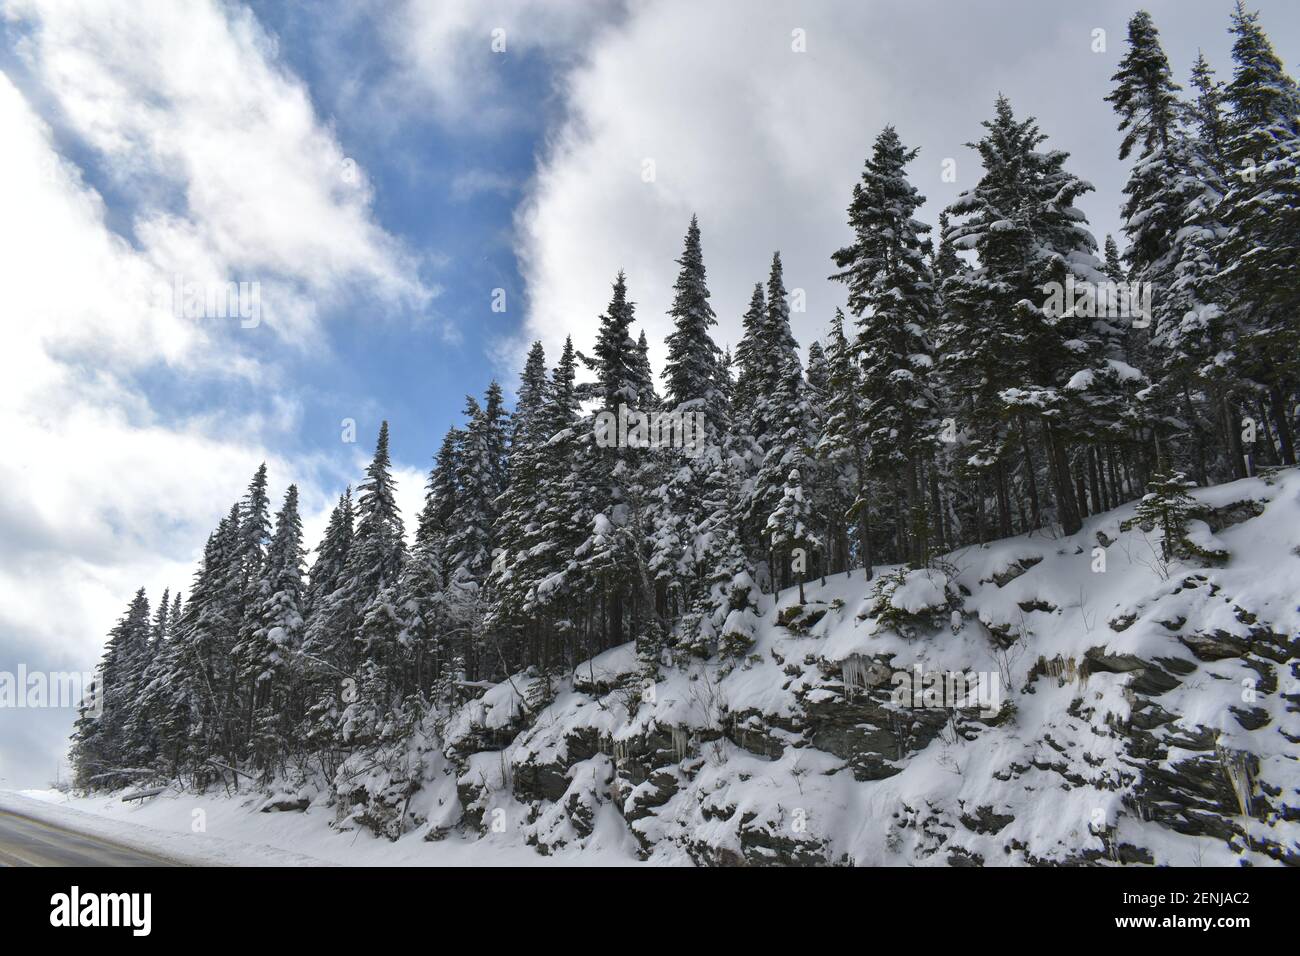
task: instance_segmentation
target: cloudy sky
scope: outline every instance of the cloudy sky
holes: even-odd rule
[[[792,317],[802,343],[819,336],[843,292],[825,278],[846,235],[844,208],[873,138],[887,122],[922,153],[912,169],[930,220],[980,173],[971,143],[1000,91],[1072,157],[1071,167],[1098,187],[1082,204],[1099,238],[1116,229],[1124,168],[1106,95],[1134,2],[781,2],[770,0],[551,3],[543,0],[189,0],[0,0],[0,436],[0,670],[88,670],[135,588],[186,590],[204,539],[264,459],[277,496],[297,481],[314,545],[331,499],[362,470],[380,420],[389,419],[404,508],[412,513],[441,434],[495,375],[511,392],[522,349],[539,337],[553,359],[565,333],[587,346],[616,270],[624,268],[658,368],[677,251],[691,213],[700,215],[720,342],[734,343],[753,282],[763,279],[772,250],[782,250],[788,287],[805,289],[807,310]],[[41,786],[54,776],[74,714],[69,710],[0,709],[0,787]],[[1229,0],[1154,0],[1149,3],[1181,82],[1199,46],[1227,78]],[[187,317],[163,293],[184,284],[257,283],[260,321]],[[1300,8],[1288,0],[1257,0],[1265,26],[1288,65],[1300,54]],[[357,443],[343,441],[343,419],[356,421]],[[943,181],[944,160],[955,160],[956,182]]]

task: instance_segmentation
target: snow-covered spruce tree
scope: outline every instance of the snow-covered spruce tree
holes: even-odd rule
[[[742,336],[735,350],[733,361],[736,377],[731,400],[731,429],[727,446],[728,455],[740,461],[738,476],[745,489],[741,499],[740,532],[747,555],[757,558],[761,552],[761,543],[757,541],[749,508],[749,495],[753,478],[763,463],[764,443],[771,427],[764,419],[767,405],[760,405],[759,398],[770,393],[776,383],[766,353],[767,301],[762,283],[756,283],[747,309],[742,318]]]
[[[241,534],[241,505],[236,502],[211,537],[203,564],[193,586],[179,634],[174,673],[168,675],[167,684],[181,694],[174,703],[190,711],[185,760],[200,785],[216,773],[207,764],[212,759],[230,766],[238,761],[236,674],[233,652],[243,620],[244,583],[243,578],[244,539]]]
[[[400,596],[399,613],[402,629],[399,639],[409,661],[409,671],[405,676],[402,691],[407,697],[406,709],[412,713],[423,710],[429,702],[443,704],[447,702],[433,699],[433,688],[445,674],[449,660],[446,632],[451,629],[447,619],[443,552],[444,540],[422,521],[417,526],[414,544],[409,554],[397,589]],[[426,509],[430,497],[426,489]]]
[[[825,516],[811,508],[812,496],[805,494],[803,476],[815,471],[811,450],[816,437],[812,430],[812,415],[797,355],[791,355],[787,357],[786,373],[777,395],[786,414],[777,419],[777,431],[755,481],[755,503],[771,501],[770,510],[764,515],[761,531],[775,590],[787,587],[806,576],[809,563],[818,560],[819,543],[824,537]],[[774,534],[771,528],[771,514],[790,506],[791,474],[799,474],[798,496],[805,508],[802,525],[808,547],[792,544],[788,534]],[[797,546],[804,548],[801,560],[795,561],[790,549]],[[784,479],[777,483],[775,476],[783,468],[788,470]]]
[[[1234,72],[1224,92],[1228,108],[1224,157],[1230,185],[1219,215],[1229,230],[1218,250],[1219,277],[1231,289],[1233,312],[1243,331],[1236,366],[1237,376],[1254,384],[1262,395],[1276,441],[1279,464],[1296,464],[1292,414],[1300,371],[1300,293],[1294,276],[1300,252],[1300,93],[1274,51],[1255,14],[1239,1],[1232,15]]]
[[[674,287],[674,298],[669,313],[673,320],[674,329],[667,337],[668,355],[664,371],[666,383],[666,408],[679,411],[702,411],[710,445],[719,443],[719,437],[726,429],[727,410],[718,386],[720,351],[708,331],[718,323],[711,305],[702,251],[701,236],[697,218],[693,216],[684,241],[683,253],[677,261],[680,268]]]
[[[702,530],[708,541],[708,550],[712,557],[709,565],[708,596],[697,603],[692,612],[698,618],[695,628],[683,628],[683,632],[690,636],[692,652],[702,656],[716,648],[725,654],[737,656],[746,652],[757,637],[758,611],[761,593],[751,573],[752,564],[745,555],[742,532],[741,487],[741,461],[734,457],[723,460],[710,477],[706,499],[711,512]]]
[[[401,641],[402,624],[398,610],[400,599],[398,588],[406,557],[403,523],[395,496],[395,483],[391,475],[388,422],[383,421],[380,428],[375,453],[358,490],[356,530],[345,573],[348,579],[344,586],[350,604],[360,611],[361,624],[354,637],[356,668],[356,699],[344,708],[340,728],[343,741],[366,743],[384,731],[388,714],[396,710],[402,699],[402,681],[407,670],[404,646]]]
[[[460,681],[469,678],[469,660],[477,660],[476,646],[479,638],[481,609],[479,585],[467,569],[458,570],[459,547],[469,538],[461,521],[462,497],[461,479],[463,474],[462,455],[465,449],[466,429],[455,425],[445,434],[428,481],[427,494],[420,520],[424,535],[440,540],[444,585],[443,605],[448,617],[448,625],[440,636],[440,654],[449,664],[456,660]]]
[[[161,598],[154,612],[153,621],[150,632],[150,643],[151,651],[159,650],[169,635],[171,604],[170,589],[165,587]]]
[[[547,439],[541,448],[535,524],[531,531],[533,543],[527,554],[535,563],[533,574],[536,585],[530,588],[524,610],[547,624],[543,655],[550,651],[566,664],[575,664],[584,654],[578,641],[584,637],[585,616],[574,607],[584,590],[580,584],[575,551],[585,538],[587,510],[589,506],[589,476],[579,468],[590,432],[583,432],[576,382],[577,353],[568,337],[552,374],[543,414]]]
[[[255,593],[259,585],[271,532],[268,490],[267,466],[262,462],[251,481],[239,507],[239,543],[241,575],[244,586],[250,594]]]
[[[501,498],[509,478],[501,451],[505,448],[506,425],[499,384],[491,383],[482,406],[468,395],[464,412],[466,424],[459,433],[455,456],[456,510],[448,517],[449,532],[446,544],[449,566],[446,596],[447,609],[456,625],[471,639],[458,650],[465,659],[472,680],[509,669],[496,635],[489,635],[481,625],[488,608],[484,591],[496,546],[496,527]]]
[[[482,627],[497,632],[512,649],[507,671],[532,662],[548,673],[574,661],[575,617],[571,598],[582,591],[574,569],[573,551],[585,537],[584,510],[588,505],[584,476],[575,469],[580,447],[575,379],[577,358],[571,340],[567,340],[558,363],[548,380],[540,343],[534,345],[524,372],[514,419],[509,488],[501,499],[496,555],[488,581],[490,599]]]
[[[710,477],[721,464],[729,413],[726,397],[720,387],[720,351],[708,331],[716,322],[707,285],[698,220],[693,216],[684,241],[670,314],[674,328],[667,338],[668,352],[665,374],[667,385],[664,408],[687,424],[702,423],[702,434],[687,435],[684,427],[682,438],[693,437],[692,447],[660,447],[655,450],[662,462],[662,482],[653,492],[650,566],[657,584],[656,602],[660,613],[673,619],[705,594],[709,565],[714,559],[702,530],[712,511],[708,501]]]
[[[764,531],[768,517],[780,502],[790,469],[809,470],[808,453],[814,441],[812,411],[807,400],[802,365],[790,326],[787,292],[784,286],[782,261],[779,252],[774,254],[766,290],[766,311],[759,331],[757,379],[762,389],[752,397],[753,436],[760,456],[755,474],[747,487],[743,533],[754,563],[770,558],[770,542]],[[768,566],[775,588],[790,580],[786,570]]]
[[[232,741],[229,757],[234,761],[242,760],[247,754],[254,708],[252,685],[242,679],[238,658],[238,648],[251,640],[252,632],[258,627],[257,614],[261,596],[260,592],[270,536],[270,520],[267,467],[263,461],[259,466],[239,504],[238,563],[239,594],[236,598],[240,619],[232,650],[232,657],[228,672],[228,702],[224,707]]]
[[[509,417],[510,461],[512,465],[521,447],[544,438],[543,414],[548,395],[548,377],[545,352],[542,342],[538,339],[530,346],[524,367],[521,373],[515,408]]]
[[[582,358],[595,377],[580,388],[579,397],[591,401],[595,407],[579,426],[582,439],[579,466],[590,498],[581,511],[586,537],[574,552],[584,588],[593,604],[589,613],[588,640],[594,640],[593,652],[634,639],[643,664],[648,670],[657,667],[665,636],[655,607],[653,583],[642,545],[648,534],[648,496],[643,469],[647,464],[647,451],[636,441],[610,432],[618,429],[619,408],[640,412],[649,397],[643,394],[645,375],[640,350],[629,334],[635,309],[628,299],[625,278],[621,271],[615,281],[610,305],[602,315],[592,356]]]
[[[148,752],[148,740],[138,735],[139,725],[131,719],[139,703],[142,678],[149,663],[151,626],[149,604],[142,587],[137,592],[123,616],[109,633],[97,678],[99,685],[83,703],[75,726],[70,757],[76,786],[89,789],[113,788],[130,782],[139,776],[139,770],[147,767],[152,754]]]
[[[1226,179],[1225,150],[1227,135],[1226,118],[1224,112],[1224,84],[1217,79],[1211,65],[1199,50],[1191,72],[1191,85],[1196,94],[1194,100],[1185,107],[1186,117],[1193,129],[1197,143],[1197,153],[1212,166],[1217,179],[1221,181]]]
[[[766,434],[766,424],[755,417],[756,399],[774,383],[765,379],[767,367],[764,356],[764,331],[766,326],[767,308],[763,285],[756,282],[749,306],[742,319],[742,337],[736,349],[734,358],[737,374],[733,395],[733,407],[735,411],[734,429],[752,440],[757,440]]]
[[[544,349],[540,340],[531,345],[520,380],[517,403],[510,421],[510,454],[509,483],[500,500],[495,532],[495,549],[488,584],[492,597],[483,626],[497,632],[500,643],[511,648],[506,657],[513,660],[530,644],[535,647],[538,635],[530,632],[532,621],[524,610],[530,591],[537,584],[532,573],[537,563],[532,551],[537,542],[538,494],[541,484],[543,447],[549,438],[546,416],[548,383]]]
[[[1187,489],[1195,487],[1195,483],[1187,480],[1182,472],[1156,472],[1148,484],[1148,492],[1139,500],[1133,517],[1122,522],[1121,530],[1129,530],[1135,526],[1147,531],[1158,528],[1161,532],[1161,558],[1166,563],[1176,558],[1190,556],[1193,546],[1188,539],[1188,523],[1196,507],[1195,501],[1187,493]]]
[[[809,346],[804,386],[810,413],[809,424],[810,444],[809,464],[813,472],[802,479],[818,521],[821,536],[815,552],[817,563],[809,569],[809,576],[826,576],[849,568],[851,559],[846,512],[850,502],[845,502],[845,487],[842,474],[819,456],[817,448],[827,418],[830,395],[830,365],[821,342],[813,341]]]
[[[419,532],[431,540],[436,538],[443,557],[441,572],[445,579],[450,571],[447,541],[458,505],[457,471],[459,466],[457,458],[462,434],[459,428],[451,427],[443,437],[427,482],[425,503],[418,520]]]
[[[1134,155],[1134,166],[1125,189],[1124,227],[1128,240],[1129,280],[1150,288],[1152,329],[1132,328],[1128,347],[1153,369],[1154,387],[1145,393],[1143,416],[1159,443],[1177,443],[1178,455],[1206,481],[1214,427],[1204,383],[1197,377],[1205,362],[1205,349],[1219,337],[1219,313],[1205,281],[1213,272],[1212,246],[1221,230],[1213,216],[1220,197],[1213,165],[1198,157],[1184,122],[1189,108],[1181,100],[1151,15],[1141,10],[1129,22],[1129,49],[1112,81],[1117,85],[1108,97],[1120,118],[1122,160]]]
[[[955,421],[949,414],[948,397],[950,392],[946,368],[935,352],[935,365],[929,370],[927,378],[931,391],[942,398],[943,412],[934,459],[931,509],[935,517],[935,528],[946,544],[953,545],[965,540],[978,540],[971,532],[980,528],[980,512],[983,506],[981,482],[964,480],[965,473]],[[936,307],[936,320],[929,330],[931,343],[937,348],[942,321],[948,311],[943,295],[944,285],[951,277],[969,272],[971,267],[958,253],[953,240],[949,214],[945,210],[939,214],[939,233],[931,261]],[[935,496],[933,490],[941,490],[941,495]]]
[[[634,366],[636,375],[635,386],[643,411],[651,411],[660,407],[660,399],[656,390],[654,373],[649,358],[649,345],[644,329],[639,332],[636,348],[636,360]]]
[[[125,731],[128,740],[134,741],[137,762],[140,767],[153,766],[157,761],[159,750],[159,740],[157,730],[147,705],[150,684],[159,677],[165,665],[165,648],[171,629],[171,616],[172,610],[170,588],[165,588],[155,609],[150,629],[145,663],[138,676],[136,689],[127,719]]]
[[[449,608],[448,579],[451,563],[448,553],[449,539],[458,505],[458,458],[463,432],[454,426],[444,435],[426,483],[424,503],[417,518],[414,546],[409,556],[399,587],[406,646],[412,659],[411,683],[426,704],[444,706],[450,703],[454,681],[465,679],[463,660],[473,635],[452,620]],[[457,674],[452,676],[453,662],[458,660]]]
[[[1105,272],[1109,280],[1117,284],[1117,285],[1126,281],[1126,271],[1121,258],[1118,246],[1112,235],[1107,234],[1104,243],[1104,256]]]
[[[352,490],[350,484],[340,496],[329,517],[321,542],[316,549],[316,558],[311,564],[304,599],[308,612],[315,612],[343,582],[349,554],[354,536],[354,512]]]
[[[827,351],[828,387],[823,419],[816,446],[816,460],[826,477],[827,493],[834,511],[853,523],[855,530],[854,546],[856,562],[864,569],[866,580],[872,579],[874,562],[871,538],[871,510],[861,405],[860,359],[857,346],[844,335],[844,314],[837,308],[830,328]]]
[[[775,509],[768,517],[765,530],[777,562],[790,567],[790,575],[797,581],[800,605],[806,602],[804,589],[810,552],[816,547],[815,520],[812,508],[804,493],[800,471],[796,468],[790,471],[784,484],[781,499]]]
[[[348,560],[354,537],[354,509],[350,485],[340,497],[330,516],[314,562],[311,566],[305,596],[306,619],[303,641],[299,656],[305,713],[297,736],[307,748],[319,754],[327,753],[337,738],[338,694],[342,679],[351,675],[352,653],[352,634],[358,620],[345,588]],[[332,767],[326,766],[326,776],[332,775]]]
[[[849,222],[855,236],[852,244],[836,252],[833,259],[841,271],[832,277],[847,284],[849,307],[857,317],[857,353],[863,371],[859,380],[870,470],[903,498],[894,530],[898,557],[918,566],[927,560],[932,543],[941,544],[932,530],[928,499],[930,479],[938,480],[934,465],[941,407],[927,382],[934,360],[931,332],[936,323],[937,301],[929,259],[931,243],[923,237],[930,227],[912,218],[924,199],[906,177],[905,169],[919,151],[904,147],[892,125],[879,134],[849,208]]]
[[[721,429],[728,444],[734,444],[734,421],[736,412],[735,399],[735,360],[731,349],[728,345],[723,350],[721,358],[716,370],[717,377],[716,385],[723,404],[724,412],[726,416],[726,427]]]
[[[1039,489],[1046,482],[1057,517],[1067,534],[1081,527],[1080,472],[1090,433],[1117,388],[1121,372],[1104,362],[1103,327],[1082,308],[1064,309],[1058,294],[1068,282],[1105,283],[1094,240],[1073,200],[1093,188],[1064,169],[1068,154],[1035,149],[1045,139],[1032,118],[1017,122],[1005,97],[999,97],[985,137],[976,144],[986,170],[979,183],[949,208],[961,220],[951,227],[950,242],[978,253],[979,267],[947,278],[942,291],[945,312],[938,334],[944,376],[960,440],[965,444],[964,473],[988,478],[994,491],[999,535],[1012,534],[1012,505],[1028,499],[1030,514],[1021,513],[1021,528],[1041,526],[1045,507]]]
[[[988,134],[976,147],[984,158],[985,174],[975,189],[961,195],[947,212],[956,218],[942,239],[957,249],[977,251],[978,267],[948,275],[941,289],[944,311],[937,335],[942,371],[951,387],[947,399],[965,455],[960,473],[978,486],[976,520],[983,540],[985,487],[991,489],[995,500],[992,538],[1012,535],[1011,480],[1016,463],[1015,450],[1000,408],[1000,391],[1025,379],[1022,332],[1014,317],[1015,304],[1025,295],[1038,295],[1040,291],[1023,288],[1029,283],[1016,275],[1029,241],[1028,229],[1016,222],[1017,208],[1023,201],[1018,193],[1015,166],[1029,149],[1027,124],[1014,124],[1008,102],[999,98],[996,120],[984,124]],[[1014,287],[1005,278],[1017,279]]]
[[[250,758],[265,777],[282,766],[301,716],[302,690],[298,664],[304,629],[304,555],[297,485],[290,485],[275,522],[275,529],[268,548],[252,617],[257,624],[235,650],[240,680],[247,687],[251,708]]]
[[[466,424],[460,434],[456,455],[456,510],[449,518],[450,530],[447,544],[452,578],[480,586],[490,567],[494,545],[494,532],[498,506],[497,499],[504,490],[505,473],[499,454],[505,430],[500,414],[499,387],[493,382],[486,405],[481,406],[472,396],[467,396],[464,411]]]
[[[1175,83],[1156,28],[1149,13],[1138,10],[1128,23],[1128,49],[1112,79],[1115,89],[1106,97],[1120,117],[1119,128],[1124,134],[1120,148],[1120,159],[1126,159],[1136,151],[1136,161],[1125,189],[1125,231],[1129,241],[1128,258],[1135,277],[1146,279],[1160,278],[1171,239],[1179,227],[1182,202],[1177,197],[1186,164],[1178,141],[1179,86]]]
[[[1155,384],[1150,394],[1188,419],[1190,456],[1187,465],[1201,485],[1245,475],[1237,411],[1243,394],[1230,375],[1240,336],[1238,317],[1228,308],[1229,286],[1219,279],[1221,246],[1230,231],[1221,219],[1222,199],[1227,190],[1222,149],[1223,129],[1220,88],[1204,58],[1199,56],[1191,78],[1198,97],[1185,108],[1188,169],[1201,188],[1190,192],[1182,213],[1182,224],[1173,241],[1173,270],[1167,293],[1155,309],[1150,355],[1142,356]]]
[[[190,739],[190,730],[198,723],[201,673],[192,645],[194,597],[182,612],[179,593],[172,604],[168,637],[146,670],[139,700],[140,716],[152,729],[156,742],[153,764],[162,774],[177,776],[192,768],[198,749]],[[201,579],[211,579],[206,569],[217,561],[218,534],[215,530],[208,538],[201,564],[195,576],[196,589]]]
[[[825,351],[819,341],[813,341],[808,348],[808,356],[807,367],[805,371],[805,383],[810,392],[810,398],[815,404],[820,405],[826,400],[829,383],[829,369]]]

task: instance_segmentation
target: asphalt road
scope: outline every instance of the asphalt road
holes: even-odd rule
[[[15,813],[0,810],[0,866],[102,866],[151,867],[177,865],[172,862],[157,856]]]

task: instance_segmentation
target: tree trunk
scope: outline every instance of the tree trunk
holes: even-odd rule
[[[1285,403],[1285,397],[1282,390],[1279,386],[1275,385],[1269,389],[1269,399],[1278,438],[1283,465],[1295,465],[1297,461],[1290,425],[1287,418]]]
[[[1098,514],[1108,510],[1101,493],[1098,466],[1098,450],[1094,447],[1089,447],[1087,453],[1089,489],[1092,502],[1092,513]]]
[[[1009,496],[1008,490],[1005,464],[1000,458],[996,465],[995,475],[997,503],[998,505],[1000,538],[1012,537],[1012,529]]]
[[[1241,438],[1241,433],[1235,409],[1230,398],[1225,396],[1222,403],[1222,415],[1228,442],[1230,462],[1233,477],[1237,479],[1246,477],[1245,454]]]
[[[1037,485],[1033,457],[1029,441],[1026,423],[1023,415],[1018,415],[1017,419],[1027,478],[1032,520],[1032,530],[1039,530],[1042,526],[1040,502]]]
[[[1045,443],[1050,462],[1056,466],[1048,469],[1053,473],[1059,514],[1064,534],[1072,535],[1078,532],[1082,526],[1070,478],[1068,461],[1061,441],[1055,430],[1049,422],[1044,422]]]

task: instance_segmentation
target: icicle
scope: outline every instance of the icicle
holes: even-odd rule
[[[1064,678],[1066,682],[1073,682],[1081,678],[1077,660],[1073,657],[1066,658],[1058,655],[1052,659],[1048,660],[1040,656],[1038,665],[1038,669],[1045,675],[1059,679]]]
[[[1222,768],[1236,798],[1240,812],[1244,816],[1250,816],[1253,786],[1249,765],[1246,754],[1216,746],[1216,753]]]
[[[687,729],[675,726],[671,728],[672,748],[675,759],[679,761],[684,760],[689,751],[690,735]]]
[[[855,654],[841,661],[841,676],[846,698],[851,700],[857,692],[865,692],[867,688],[868,663],[865,657]]]

